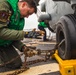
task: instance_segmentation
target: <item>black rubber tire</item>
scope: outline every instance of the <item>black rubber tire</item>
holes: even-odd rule
[[[64,44],[63,42],[62,45],[58,47],[58,52],[59,56],[63,59],[75,59],[76,57],[76,16],[73,14],[69,14],[71,15],[62,16],[57,24],[56,31],[56,39],[57,43],[60,43],[64,38],[65,40]]]

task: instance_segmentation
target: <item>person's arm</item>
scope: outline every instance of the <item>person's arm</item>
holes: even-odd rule
[[[22,40],[24,37],[25,32],[21,30],[12,30],[14,29],[11,30],[7,28],[3,28],[5,27],[1,28],[0,29],[0,39],[7,40]]]

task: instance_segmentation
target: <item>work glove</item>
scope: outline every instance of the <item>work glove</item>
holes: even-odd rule
[[[31,50],[27,51],[27,57],[31,57],[35,55],[38,55],[38,51],[30,49]]]
[[[40,51],[34,50],[30,48],[26,47],[28,46],[23,46],[23,49],[22,49],[26,57],[31,57],[35,55],[40,55]]]
[[[45,32],[41,30],[36,31],[36,28],[35,28],[32,30],[36,36],[36,34],[39,35],[45,34]]]
[[[45,33],[45,32],[41,30],[36,32],[40,34],[40,35],[44,35]]]

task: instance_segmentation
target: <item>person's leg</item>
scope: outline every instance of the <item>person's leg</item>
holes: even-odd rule
[[[5,51],[3,47],[0,47],[0,67],[0,72],[4,72],[14,70],[12,68],[8,68],[7,65],[4,65],[2,64],[7,63],[5,62],[9,61],[8,56]],[[2,67],[1,65],[3,65]]]
[[[44,27],[40,26],[38,26],[38,30],[39,29],[45,32],[44,36],[43,37],[43,41],[46,41],[46,29],[45,31]]]
[[[11,45],[7,47],[0,47],[0,64],[2,64],[7,62],[17,57],[18,55],[17,50],[16,52],[15,48]],[[18,58],[18,59],[12,62],[11,63],[4,66],[3,67],[3,71],[6,71],[15,69],[20,68],[21,64],[22,66],[21,58]],[[0,71],[1,73],[1,69],[2,69],[0,66]]]
[[[1,47],[0,48],[0,64],[2,64],[6,62],[7,60],[8,62],[8,56],[5,52],[5,48]]]

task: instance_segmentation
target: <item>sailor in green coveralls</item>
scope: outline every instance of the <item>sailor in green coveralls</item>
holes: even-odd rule
[[[21,42],[20,40],[22,40],[24,38],[25,34],[24,30],[23,32],[24,22],[24,17],[28,17],[32,14],[37,12],[36,0],[20,0],[22,1],[16,0],[0,0],[0,64],[4,63],[12,59],[13,58],[15,58],[18,54],[15,49],[16,48],[21,51],[25,50],[23,48],[27,49],[26,45]],[[12,68],[16,68],[20,67],[22,62],[21,61],[20,57],[19,59],[18,59],[11,63],[11,65],[7,64],[9,65],[4,66],[4,67],[12,69]],[[1,66],[0,68],[0,72],[2,70]]]
[[[46,36],[46,32],[45,28],[47,28],[47,26],[45,22],[39,22],[38,26],[38,30],[39,29],[43,31],[45,32],[43,33],[45,33],[43,37],[43,41],[46,41],[47,40]]]
[[[38,29],[42,30],[43,31],[44,31],[43,41],[49,41],[46,37],[46,32],[45,28],[47,28],[52,32],[54,32],[54,30],[50,27],[49,22],[51,19],[51,18],[50,14],[41,14],[38,19],[39,24],[38,25]]]

